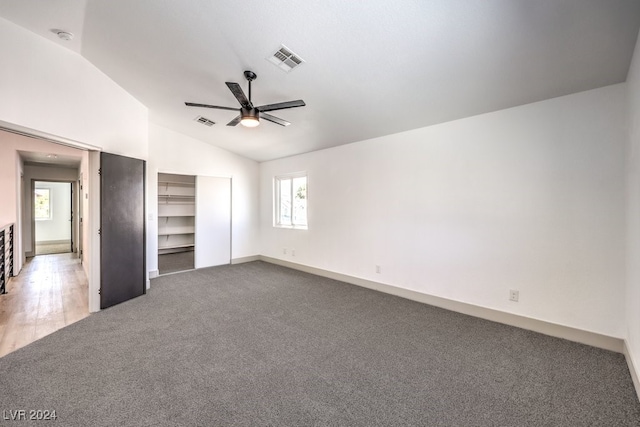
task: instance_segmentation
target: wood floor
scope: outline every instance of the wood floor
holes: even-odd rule
[[[89,315],[88,306],[88,281],[78,258],[72,253],[37,256],[29,259],[18,276],[12,278],[7,288],[8,293],[0,296],[0,357],[54,332]]]

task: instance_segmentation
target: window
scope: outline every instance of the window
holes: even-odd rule
[[[278,176],[274,180],[275,190],[275,217],[274,226],[307,229],[307,178],[306,174],[294,174],[296,175]]]
[[[44,188],[36,188],[35,191],[34,212],[35,212],[34,216],[36,220],[47,220],[51,219],[51,210],[50,189]]]

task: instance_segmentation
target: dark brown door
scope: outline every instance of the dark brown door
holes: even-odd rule
[[[145,200],[145,161],[102,152],[101,157],[100,175],[101,179],[101,272],[100,304],[102,309],[112,306],[144,294],[146,289]]]

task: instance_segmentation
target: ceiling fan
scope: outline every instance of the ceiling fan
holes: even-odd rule
[[[201,107],[236,111],[239,110],[240,114],[228,123],[227,126],[235,126],[239,123],[247,127],[254,127],[259,125],[259,119],[262,118],[273,123],[283,126],[289,126],[291,123],[267,113],[268,111],[272,111],[297,107],[301,107],[306,105],[303,100],[298,100],[265,105],[257,107],[252,104],[251,99],[251,82],[258,77],[253,71],[244,71],[244,77],[249,81],[248,98],[247,97],[238,83],[230,82],[226,82],[226,84],[241,105],[240,108],[227,107],[204,104],[185,102],[185,105],[192,107]]]

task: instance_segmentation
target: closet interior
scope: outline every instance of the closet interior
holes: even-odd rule
[[[158,264],[159,274],[165,274],[180,271],[194,269],[195,221],[196,176],[163,173],[158,173]]]

